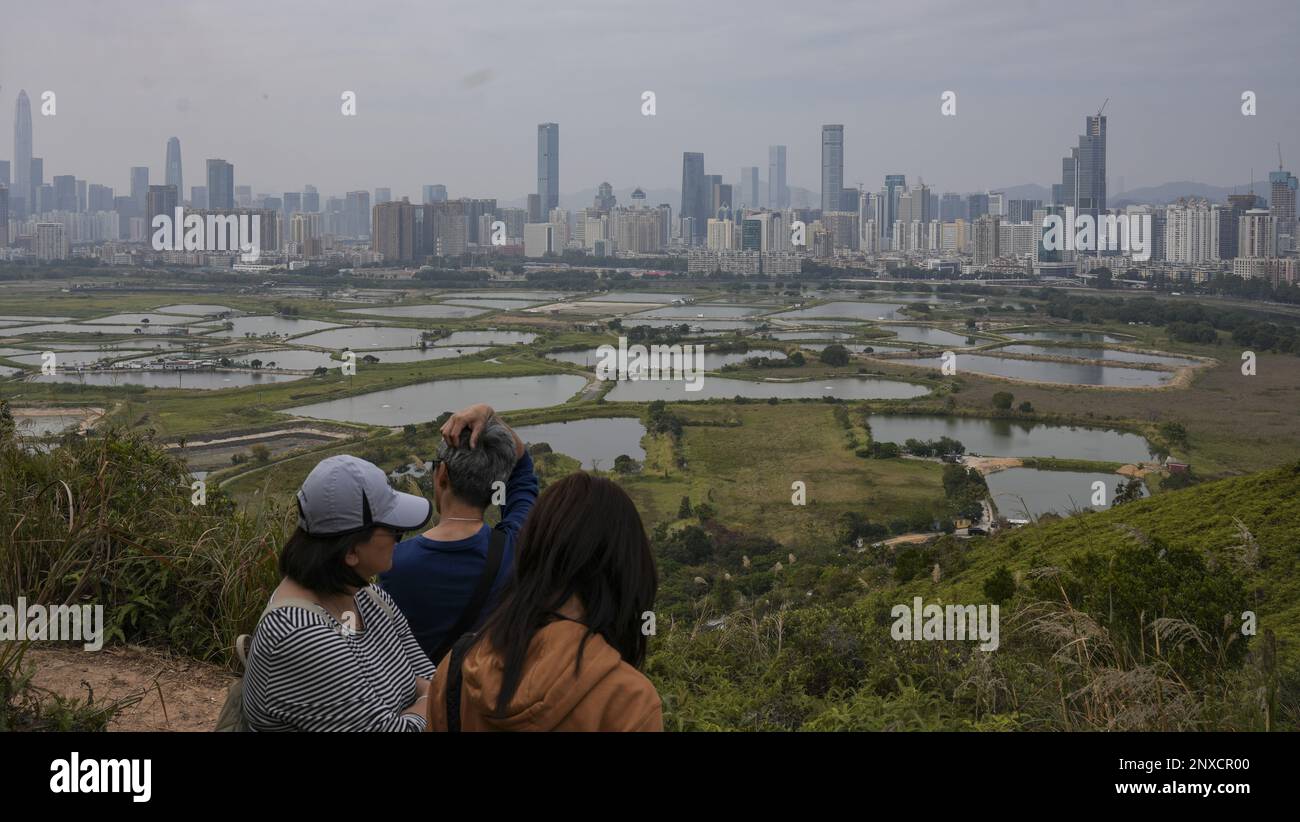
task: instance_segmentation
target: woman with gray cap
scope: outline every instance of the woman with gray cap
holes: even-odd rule
[[[313,469],[297,494],[300,523],[281,553],[279,566],[283,577],[261,618],[250,647],[243,689],[243,715],[253,731],[422,731],[425,726],[425,701],[434,666],[414,638],[407,621],[386,593],[367,580],[391,568],[394,548],[404,532],[420,529],[430,517],[432,507],[428,499],[392,490],[382,469],[356,457],[343,455],[326,458]]]

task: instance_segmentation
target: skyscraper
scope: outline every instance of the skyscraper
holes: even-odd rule
[[[392,202],[393,198],[391,192],[391,188],[385,187],[375,188],[374,201],[375,204],[379,204]]]
[[[15,216],[21,218],[26,216],[34,205],[35,195],[32,185],[31,172],[33,144],[30,102],[25,90],[20,90],[15,108],[14,129],[13,185],[11,190],[10,207]]]
[[[8,236],[9,196],[9,189],[7,185],[0,184],[0,248],[7,246],[9,241]]]
[[[195,186],[191,188],[191,194],[190,203],[193,208],[198,209],[208,209],[209,205],[208,188],[205,186]]]
[[[146,225],[152,235],[154,217],[165,214],[169,219],[173,218],[174,213],[179,204],[179,197],[178,190],[172,185],[154,185],[149,187],[147,195]]]
[[[883,192],[883,205],[885,224],[880,230],[881,235],[893,238],[894,234],[894,225],[897,219],[899,198],[906,186],[906,177],[902,174],[892,174],[885,177],[885,186]]]
[[[843,124],[828,124],[822,126],[821,151],[821,207],[824,214],[839,210],[842,198],[843,180],[843,157],[844,141]]]
[[[235,191],[233,173],[233,165],[223,159],[207,159],[207,190],[208,208],[214,210],[226,210],[233,209],[235,205]]]
[[[173,186],[180,197],[184,192],[180,143],[178,137],[171,137],[167,142],[165,172],[165,185]]]
[[[679,215],[682,220],[691,220],[688,240],[690,244],[696,244],[705,237],[711,194],[706,183],[706,176],[704,172],[704,154],[696,152],[683,152],[682,197]]]
[[[557,123],[544,123],[537,126],[537,192],[539,196],[541,212],[538,221],[544,220],[551,210],[559,206],[559,128]]]
[[[1085,133],[1079,136],[1078,145],[1071,149],[1071,155],[1062,159],[1062,183],[1053,186],[1053,204],[1074,207],[1076,215],[1090,214],[1095,222],[1106,206],[1106,117],[1099,114],[1086,117]]]
[[[741,168],[741,192],[739,205],[743,205],[750,208],[759,208],[762,204],[759,193],[759,169],[755,166]]]
[[[55,194],[55,210],[66,212],[78,212],[76,181],[74,175],[58,175],[53,178],[53,183]]]
[[[142,217],[146,216],[147,206],[147,198],[149,183],[149,167],[130,167],[130,193],[134,209],[133,216]]]
[[[321,209],[320,197],[317,189],[314,185],[306,184],[303,189],[302,196],[302,211],[305,213],[319,213]]]
[[[428,204],[447,201],[448,197],[446,186],[441,184],[429,184],[423,186],[423,203]]]
[[[790,203],[786,175],[787,147],[783,145],[769,146],[768,207],[777,210],[787,209]]]
[[[1276,220],[1276,227],[1279,252],[1286,252],[1295,246],[1296,232],[1296,210],[1297,178],[1279,165],[1279,169],[1269,175],[1271,189],[1270,196],[1270,213]]]

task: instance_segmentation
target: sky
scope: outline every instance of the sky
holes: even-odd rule
[[[519,199],[536,188],[536,125],[559,122],[561,192],[579,191],[609,180],[615,187],[679,188],[683,151],[703,151],[707,170],[735,182],[742,166],[757,165],[767,178],[767,145],[788,144],[788,183],[819,191],[821,124],[845,125],[845,185],[879,189],[887,172],[922,179],[936,191],[972,191],[1030,183],[1059,183],[1060,160],[1107,97],[1110,192],[1177,180],[1233,186],[1276,169],[1278,141],[1289,169],[1300,170],[1300,2],[1259,0],[1246,6],[1214,0],[1064,3],[1047,0],[915,0],[881,3],[870,0],[721,3],[692,0],[496,0],[486,3],[415,0],[302,0],[142,3],[123,0],[0,0],[0,157],[12,159],[14,102],[20,88],[32,97],[34,155],[43,157],[46,181],[61,173],[127,190],[130,166],[149,165],[152,183],[162,182],[167,138],[181,139],[186,188],[204,184],[204,159],[217,156],[235,164],[235,183],[273,194],[315,184],[323,195],[384,186],[418,201],[423,183],[447,184],[450,195]],[[956,116],[941,115],[941,94],[956,93]],[[345,90],[356,94],[356,117],[340,113]],[[1242,115],[1242,93],[1255,92],[1257,114]],[[55,92],[55,115],[41,115],[41,94]],[[644,91],[655,92],[656,113],[642,115]]]

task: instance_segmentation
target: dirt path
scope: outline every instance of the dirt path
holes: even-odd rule
[[[233,677],[223,669],[180,657],[171,657],[136,647],[106,648],[92,654],[77,648],[32,647],[27,651],[25,662],[35,666],[34,684],[64,696],[86,698],[89,684],[97,703],[139,694],[144,696],[140,702],[123,710],[109,726],[109,731],[212,731],[225,699],[226,689]]]

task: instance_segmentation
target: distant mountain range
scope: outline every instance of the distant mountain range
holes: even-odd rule
[[[1188,181],[1181,181],[1139,188],[1124,192],[1108,194],[1108,205],[1115,208],[1138,203],[1158,205],[1171,203],[1183,197],[1205,198],[1213,202],[1226,203],[1228,194],[1249,193],[1252,187],[1248,183],[1235,186],[1220,186]],[[1016,185],[988,189],[1003,192],[1008,199],[1028,199],[1050,201],[1050,187],[1032,183]],[[592,206],[596,193],[596,187],[561,194],[560,205],[567,210],[576,211]],[[680,208],[680,192],[675,189],[645,188],[646,203],[651,206],[666,203],[672,205],[675,211]],[[799,186],[790,186],[791,206],[798,208],[815,208],[820,206],[820,194]],[[613,190],[619,205],[630,205],[633,186]],[[1254,190],[1266,203],[1268,198],[1268,184],[1266,179],[1254,183]],[[526,207],[526,198],[498,201],[502,207]],[[760,179],[760,191],[766,193],[767,181]],[[941,190],[931,188],[934,194],[943,194]]]

